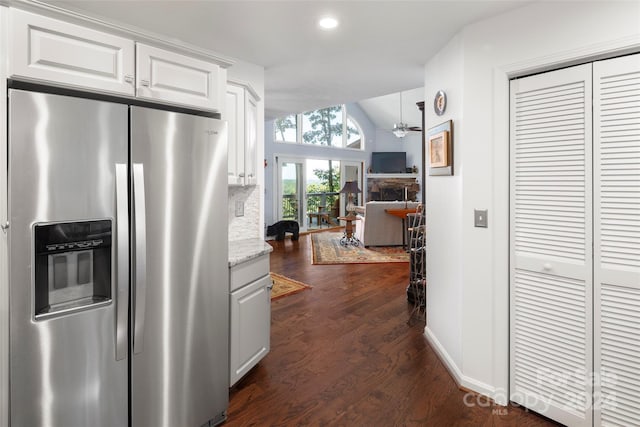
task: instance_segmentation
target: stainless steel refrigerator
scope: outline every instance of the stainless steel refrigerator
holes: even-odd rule
[[[9,89],[9,167],[10,420],[12,426],[107,427],[199,427],[223,421],[228,403],[228,300],[226,123],[216,119],[125,104],[115,99],[106,101],[13,89]]]

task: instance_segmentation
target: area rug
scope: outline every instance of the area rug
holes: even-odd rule
[[[271,291],[271,300],[294,294],[311,288],[311,286],[306,284],[289,278],[276,273],[271,272],[270,274],[273,281],[273,287]]]
[[[311,235],[313,251],[313,264],[356,264],[379,263],[390,263],[409,262],[409,255],[400,247],[375,247],[365,248],[361,246],[349,246],[345,247],[340,244],[340,239],[344,233],[328,232],[316,233]]]

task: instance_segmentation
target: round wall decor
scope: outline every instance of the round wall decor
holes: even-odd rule
[[[434,100],[434,109],[435,113],[439,116],[443,115],[446,109],[446,102],[447,102],[445,93],[443,90],[439,90],[436,94]]]

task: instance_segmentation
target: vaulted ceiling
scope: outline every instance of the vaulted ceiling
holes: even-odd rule
[[[424,64],[456,33],[465,25],[525,4],[525,0],[453,0],[329,1],[291,0],[287,1],[209,0],[108,0],[43,0],[52,4],[110,22],[141,29],[221,54],[263,66],[265,70],[265,115],[270,118],[346,102],[352,102],[424,86]],[[317,24],[318,19],[329,14],[339,20],[339,26],[333,31],[321,30]]]

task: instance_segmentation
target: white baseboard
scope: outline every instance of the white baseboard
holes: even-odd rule
[[[504,392],[498,393],[495,387],[470,377],[464,375],[460,369],[430,329],[426,325],[424,332],[426,338],[445,366],[456,383],[458,387],[470,390],[490,398],[496,403],[501,404],[506,404]]]
[[[426,326],[424,332],[427,339],[429,343],[441,360],[458,386],[460,387],[462,384],[462,373],[459,369],[446,350],[441,344],[437,338],[429,328],[430,327]]]

